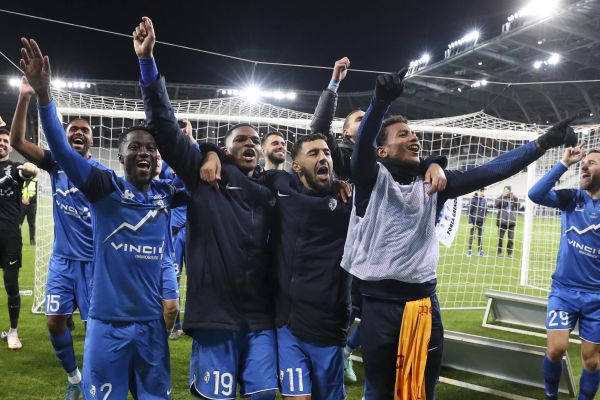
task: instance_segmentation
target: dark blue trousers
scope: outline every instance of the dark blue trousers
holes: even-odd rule
[[[388,300],[364,296],[362,307],[361,334],[362,351],[365,371],[365,400],[393,400],[396,375],[396,362],[400,330],[405,302]],[[442,357],[443,337],[443,331],[439,303],[435,295],[431,297],[433,323],[425,374],[426,400],[433,400],[435,387],[439,378]]]

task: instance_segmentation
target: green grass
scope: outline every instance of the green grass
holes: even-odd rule
[[[66,384],[66,377],[54,354],[48,338],[44,315],[31,314],[32,296],[23,296],[19,329],[19,334],[23,342],[23,349],[15,352],[8,350],[4,344],[0,342],[0,399],[57,399],[63,397]],[[468,284],[486,287],[491,285],[501,286],[518,283],[518,279],[509,274],[495,282],[492,273],[499,269],[515,270],[513,265],[518,265],[517,259],[498,259],[491,257],[484,259],[477,257],[466,259],[462,251],[451,256],[457,258],[449,263],[450,268],[457,268],[455,278],[464,285],[469,275],[461,276],[465,262],[473,268],[478,268],[477,278]],[[539,345],[545,345],[544,339],[481,328],[482,310],[474,311],[443,311],[444,329]],[[173,399],[189,399],[187,388],[191,342],[189,337],[184,336],[179,341],[170,341],[173,390]],[[542,390],[529,388],[515,384],[454,371],[444,370],[442,376],[468,381],[475,384],[539,399],[543,398]],[[20,277],[21,290],[33,289],[34,254],[35,248],[29,245],[26,225],[23,230],[24,245],[23,256],[23,266]],[[440,383],[437,389],[437,398],[463,400],[478,399],[494,399],[495,397]],[[359,363],[355,363],[359,379],[359,383],[347,386],[349,400],[358,400],[362,399],[362,370]],[[76,329],[73,333],[76,351],[80,364],[83,346],[84,332],[82,323],[76,318]],[[3,331],[8,328],[6,294],[2,287],[0,291],[0,327]],[[571,345],[569,352],[576,380],[578,380],[581,369],[578,346]],[[490,253],[494,250],[496,235],[492,218],[488,218],[486,234],[490,236],[486,249]],[[461,231],[455,243],[466,251],[466,243],[461,244],[464,227]],[[517,232],[517,249],[523,235],[521,222]],[[452,295],[456,301],[459,296],[457,292]],[[450,271],[441,269],[440,273],[445,274]],[[450,296],[443,294],[449,301]]]

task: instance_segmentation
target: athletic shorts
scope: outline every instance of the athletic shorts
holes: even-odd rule
[[[306,342],[297,337],[285,326],[277,329],[277,336],[280,390],[282,396],[294,396],[311,395],[315,399],[342,400],[346,398],[343,370],[343,346],[327,346]]]
[[[580,338],[591,343],[600,344],[600,293],[592,293],[579,291],[557,286],[553,284],[548,299],[546,330],[573,330],[578,320],[579,322],[579,334]]]
[[[0,268],[11,269],[20,268],[22,264],[22,240],[20,231],[8,231],[2,230],[0,233]]]
[[[192,332],[193,342],[193,349],[190,362],[191,370],[191,378],[190,393],[196,397],[223,400],[236,398],[236,385],[239,385],[241,396],[249,396],[255,393],[266,391],[273,391],[277,389],[277,354],[276,335],[274,330],[250,331],[246,329],[235,331],[216,329],[196,329]]]
[[[107,322],[91,318],[88,320],[84,352],[85,367],[83,369],[82,389],[84,399],[96,400],[103,399],[127,399],[129,390],[136,399],[171,399],[170,362],[166,328],[163,319],[153,321],[124,323],[118,322]]]
[[[173,261],[174,266],[176,271],[177,277],[181,276],[184,267],[185,253],[185,240],[186,230],[183,226],[172,238],[173,246],[175,255],[175,259]]]
[[[46,287],[45,315],[65,315],[72,314],[76,306],[80,311],[81,320],[86,321],[88,315],[92,284],[93,268],[93,262],[71,260],[57,256],[52,255],[50,259],[49,264]]]

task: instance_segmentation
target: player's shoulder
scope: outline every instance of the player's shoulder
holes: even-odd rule
[[[104,170],[109,170],[109,168],[100,162],[95,158],[94,157],[90,157],[88,160],[88,163],[92,166],[99,169]]]

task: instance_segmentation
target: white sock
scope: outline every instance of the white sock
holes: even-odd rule
[[[68,380],[70,384],[77,384],[81,382],[82,378],[82,376],[78,368],[77,369],[69,373],[68,374]]]
[[[8,332],[8,334],[12,334],[13,333],[17,334],[17,328],[10,328]]]
[[[349,357],[351,354],[353,350],[353,349],[349,348],[351,347],[345,346],[344,349],[344,355],[345,357]]]

